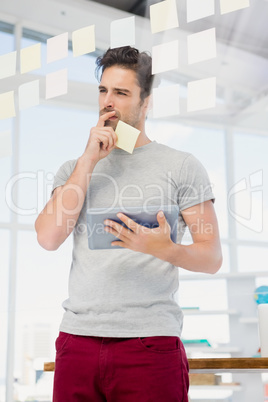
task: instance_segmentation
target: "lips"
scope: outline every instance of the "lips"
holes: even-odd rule
[[[104,108],[100,110],[99,114],[101,115],[111,112],[116,112],[116,114],[112,117],[117,117],[118,119],[118,115],[120,115],[120,114],[117,110],[117,113],[115,109]]]

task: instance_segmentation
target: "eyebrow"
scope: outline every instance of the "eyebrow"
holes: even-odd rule
[[[123,88],[116,87],[112,89],[115,91],[120,91],[128,93],[131,93],[131,91],[127,89]],[[99,85],[99,90],[101,89],[105,89],[107,88],[103,85]]]

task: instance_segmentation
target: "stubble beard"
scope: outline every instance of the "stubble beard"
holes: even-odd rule
[[[125,116],[120,116],[122,115],[118,112],[116,112],[116,114],[118,117],[118,119],[114,121],[112,120],[106,120],[104,125],[108,127],[112,127],[115,132],[119,120],[123,121],[124,123],[128,124],[133,127],[136,128],[138,127],[140,120],[140,109],[134,113],[129,114],[131,115]],[[102,109],[99,114],[100,115],[104,114],[105,113],[110,111],[106,109]]]

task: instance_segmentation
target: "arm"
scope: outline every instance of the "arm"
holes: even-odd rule
[[[222,257],[219,236],[218,226],[213,204],[210,200],[187,209],[182,212],[183,217],[189,229],[193,239],[193,244],[189,245],[182,245],[173,243],[170,237],[170,228],[163,214],[158,213],[157,217],[159,225],[158,229],[151,229],[142,227],[121,213],[119,217],[130,229],[125,228],[113,221],[107,221],[107,231],[113,234],[121,240],[121,242],[115,241],[112,244],[149,254],[175,265],[190,271],[209,273],[216,273],[220,268],[222,261]]]
[[[196,272],[211,273],[211,274],[215,273],[220,269],[222,262],[222,256],[218,225],[213,203],[209,201],[194,206],[181,212],[192,236],[193,243],[189,245],[177,245],[173,243],[174,252],[173,257],[170,262],[187,270]]]
[[[83,154],[78,160],[75,169],[63,186],[56,188],[51,199],[49,200],[44,209],[39,215],[35,223],[35,227],[39,244],[47,250],[56,250],[62,244],[72,231],[76,223],[82,208],[93,170],[98,161],[108,155],[115,147],[117,139],[115,132],[111,127],[104,126],[106,120],[113,116],[115,111],[104,114],[100,117],[96,127],[93,127],[90,132],[90,136],[85,150]]]

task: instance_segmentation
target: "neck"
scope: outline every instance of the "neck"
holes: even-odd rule
[[[140,133],[136,143],[135,146],[135,148],[137,148],[147,144],[151,142],[151,141],[147,136],[145,132],[146,131],[141,131],[141,133]]]

